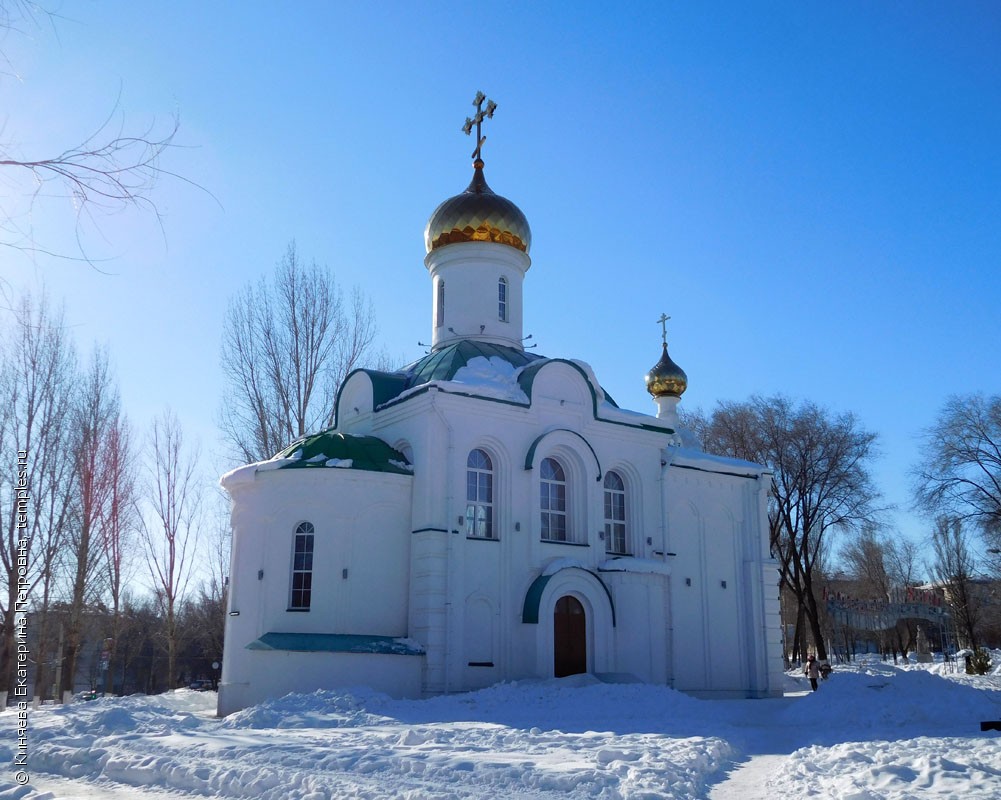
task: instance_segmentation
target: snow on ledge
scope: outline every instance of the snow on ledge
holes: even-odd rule
[[[764,474],[772,474],[772,470],[764,466],[743,460],[710,454],[693,448],[685,447],[670,448],[669,463],[674,466],[687,467],[710,472],[735,474],[750,477],[758,477]]]
[[[674,431],[673,427],[664,421],[650,414],[617,407],[603,399],[598,406],[598,418],[634,426],[645,426],[662,428],[666,431]]]
[[[301,450],[297,450],[292,456],[284,458],[276,457],[269,460],[250,463],[234,469],[222,475],[219,481],[221,486],[226,487],[249,483],[253,482],[255,474],[259,471],[265,471],[276,470],[285,465],[297,462],[301,459]]]
[[[563,569],[572,568],[577,568],[583,570],[589,570],[588,566],[578,559],[566,557],[562,557],[554,559],[546,564],[541,574],[543,576],[551,576]]]
[[[610,558],[598,565],[598,572],[626,572],[642,574],[658,574],[668,576],[672,573],[669,565],[663,561],[629,556]]]

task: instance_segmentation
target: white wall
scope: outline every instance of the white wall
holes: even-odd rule
[[[413,453],[413,477],[330,469],[259,473],[252,483],[235,487],[232,608],[241,612],[227,626],[228,654],[268,631],[311,631],[409,636],[424,645],[427,656],[408,660],[420,664],[423,693],[461,691],[501,680],[552,676],[552,612],[562,592],[580,598],[587,612],[589,670],[625,673],[718,697],[767,693],[779,685],[771,639],[777,639],[776,587],[768,583],[775,566],[767,559],[766,477],[748,466],[728,476],[724,462],[689,454],[685,463],[702,465],[688,470],[671,464],[673,434],[596,419],[588,369],[551,361],[535,374],[531,407],[462,396],[435,387],[377,413],[363,407],[371,390],[366,381],[355,381],[360,413],[344,421],[348,431],[375,435]],[[614,468],[626,481],[630,555],[657,567],[647,573],[602,572],[601,565],[610,558],[603,540],[603,475]],[[546,456],[558,457],[568,472],[574,544],[541,542],[538,470]],[[484,448],[494,463],[494,519],[497,542],[467,538],[462,522],[466,503],[466,459],[473,448]],[[296,523],[307,518],[317,529],[315,611],[299,614],[286,612],[291,537]],[[559,562],[539,604],[539,624],[525,624],[521,616],[529,587],[548,565]],[[246,659],[224,658],[223,684],[261,683]]]
[[[267,632],[330,633],[406,637],[408,630],[411,489],[412,477],[334,468],[301,468],[258,472],[251,479],[228,486],[234,501],[232,517],[233,540],[228,611],[220,695],[227,694],[226,684],[255,686],[264,678],[252,666],[262,661],[244,648]],[[311,606],[308,611],[289,611],[293,539],[298,523],[309,521],[315,528]]]
[[[224,716],[267,699],[281,697],[291,692],[306,692],[321,689],[342,689],[354,687],[368,687],[395,697],[419,697],[421,692],[421,656],[344,653],[327,653],[276,651],[247,651],[244,657],[247,680],[243,682],[223,682],[220,686],[217,714]]]
[[[767,518],[764,505],[771,476],[766,472],[760,477],[709,471],[725,469],[725,465],[706,462],[703,469],[667,466],[664,486],[670,549],[677,554],[672,562],[672,612],[674,631],[674,687],[706,697],[735,697],[758,696],[780,693],[780,676],[772,668],[772,643],[777,627],[770,598],[777,598],[777,586],[767,580],[774,572],[774,564],[767,558]]]
[[[552,675],[552,601],[537,626],[521,622],[526,591],[547,563],[557,559],[573,559],[619,593],[629,618],[629,627],[614,631],[605,610],[588,615],[593,668],[603,671],[630,671],[663,683],[670,679],[667,578],[662,575],[635,575],[625,578],[597,572],[608,556],[603,538],[603,473],[613,468],[625,478],[631,555],[661,563],[667,561],[661,506],[661,451],[671,436],[594,419],[593,392],[581,370],[567,363],[554,362],[541,369],[533,383],[532,408],[463,397],[434,389],[373,417],[372,428],[354,429],[396,444],[405,440],[414,453],[414,561],[411,566],[411,635],[428,648],[426,691],[457,691],[501,680]],[[549,455],[559,457],[571,476],[572,524],[580,540],[578,544],[544,542],[540,540],[538,464]],[[460,521],[466,505],[466,459],[473,448],[485,449],[494,464],[495,526],[498,541],[467,539]],[[599,609],[608,602],[604,590],[576,591]],[[536,447],[532,468],[526,470],[525,461],[534,442]],[[492,661],[493,667],[469,667],[469,661]],[[642,638],[645,656],[634,655]],[[479,657],[487,650],[493,654],[491,660]],[[489,619],[490,632],[480,631]]]

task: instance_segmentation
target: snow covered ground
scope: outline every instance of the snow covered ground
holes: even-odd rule
[[[1001,732],[980,732],[980,720],[1001,720],[1001,673],[981,678],[952,673],[950,665],[900,665],[875,662],[841,667],[813,694],[804,679],[789,675],[787,697],[773,700],[700,701],[663,687],[601,683],[589,676],[498,685],[475,693],[404,702],[364,690],[293,695],[247,709],[222,720],[214,718],[215,694],[183,690],[160,696],[101,699],[30,712],[27,786],[15,782],[16,713],[0,713],[0,800],[167,798],[294,798],[298,800],[484,798],[590,798],[750,800],[769,797],[875,800],[879,798],[1001,798]]]

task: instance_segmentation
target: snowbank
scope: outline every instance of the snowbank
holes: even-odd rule
[[[336,799],[393,797],[407,800],[526,798],[625,800],[734,797],[738,780],[729,776],[736,765],[760,757],[768,770],[742,770],[741,792],[749,777],[759,782],[754,796],[790,796],[866,800],[934,797],[995,798],[1001,781],[1001,735],[979,732],[980,719],[1001,719],[1001,677],[951,674],[944,668],[871,664],[836,668],[815,694],[797,672],[786,676],[795,694],[779,700],[699,701],[668,688],[638,684],[605,684],[591,676],[500,684],[477,692],[422,700],[395,700],[367,689],[291,695],[243,710],[221,721],[213,716],[215,694],[183,690],[156,697],[110,698],[30,713],[30,786],[17,786],[8,771],[0,781],[0,800],[45,800],[56,797],[135,797],[137,788],[153,797],[168,789],[173,797]],[[0,714],[0,757],[11,763],[15,713]]]

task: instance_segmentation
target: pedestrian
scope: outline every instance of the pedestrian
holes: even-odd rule
[[[818,679],[820,676],[820,667],[815,657],[812,653],[808,658],[807,662],[804,666],[804,674],[808,676],[811,684],[812,690],[816,691],[818,687]]]

